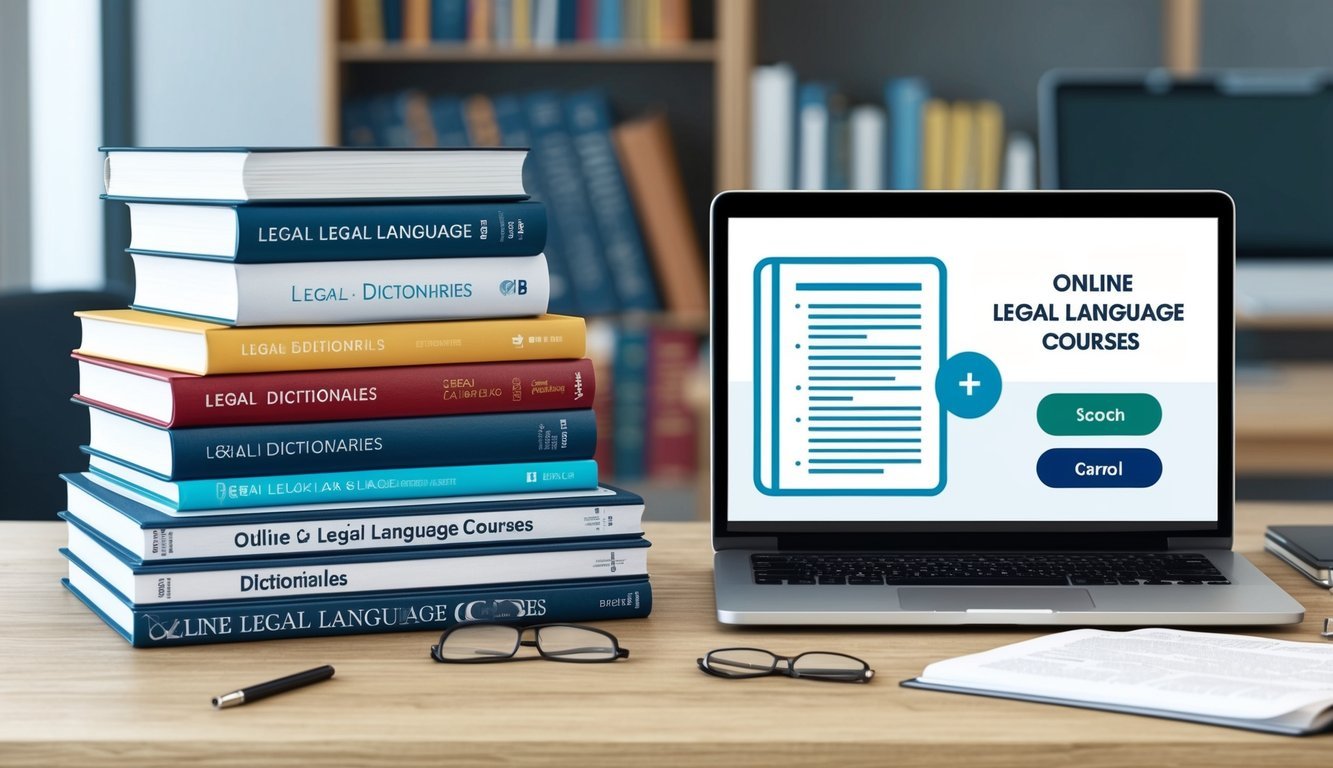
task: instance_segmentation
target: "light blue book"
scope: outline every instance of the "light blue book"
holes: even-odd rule
[[[921,165],[922,125],[924,106],[929,96],[927,85],[921,78],[909,77],[889,79],[885,87],[885,99],[888,116],[889,150],[888,175],[889,189],[919,189],[921,185]]]
[[[405,468],[197,480],[165,481],[135,468],[95,455],[89,457],[90,471],[179,511],[246,508],[265,506],[423,498],[483,494],[537,492],[596,489],[598,482],[597,463],[591,460],[539,462],[441,467]]]

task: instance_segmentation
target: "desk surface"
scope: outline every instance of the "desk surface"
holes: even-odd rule
[[[530,764],[552,762],[604,765],[690,764],[771,765],[795,761],[811,765],[864,766],[894,764],[1080,766],[1188,764],[1227,766],[1326,765],[1330,736],[1298,739],[1122,715],[904,689],[896,685],[931,661],[1032,637],[1032,630],[745,630],[717,625],[713,617],[710,550],[704,523],[661,523],[649,526],[655,605],[650,619],[604,622],[633,653],[627,662],[587,666],[540,662],[463,667],[435,665],[426,656],[435,633],[407,633],[134,651],[57,585],[64,565],[55,552],[64,532],[57,523],[0,523],[0,764],[229,766]],[[841,650],[867,659],[878,674],[874,683],[854,686],[775,678],[726,682],[697,671],[694,659],[710,647],[757,645],[787,655],[809,650]],[[1258,549],[1264,524],[1333,521],[1333,506],[1244,506],[1237,546],[1308,608],[1305,625],[1262,632],[1289,639],[1318,641],[1317,624],[1333,612],[1333,597]],[[215,712],[208,703],[213,695],[326,662],[338,668],[335,680],[245,707]]]

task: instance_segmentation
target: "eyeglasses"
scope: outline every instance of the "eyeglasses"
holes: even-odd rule
[[[431,657],[439,663],[484,663],[542,658],[554,661],[580,663],[610,662],[629,656],[629,650],[620,647],[616,638],[608,632],[596,628],[573,624],[549,624],[526,626],[488,622],[454,625],[443,632],[438,643],[431,648]],[[539,655],[520,657],[516,655],[520,647],[535,647]],[[535,639],[526,640],[522,637],[530,629]]]
[[[754,648],[726,648],[709,651],[705,657],[697,659],[698,667],[706,673],[719,677],[735,679],[761,677],[776,674],[781,674],[795,678],[806,678],[825,681],[862,683],[870,681],[874,674],[866,662],[848,655],[828,652],[807,652],[794,657],[779,656],[766,650]],[[779,666],[779,662],[785,662],[785,666]]]

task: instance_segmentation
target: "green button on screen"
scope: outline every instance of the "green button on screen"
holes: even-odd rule
[[[1152,395],[1135,393],[1070,393],[1048,395],[1039,402],[1037,416],[1040,427],[1049,435],[1148,435],[1159,426],[1162,416],[1161,404]]]

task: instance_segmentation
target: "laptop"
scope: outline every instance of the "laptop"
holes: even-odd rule
[[[1236,200],[1237,310],[1244,317],[1280,319],[1333,312],[1333,228],[1333,143],[1333,71],[1307,70],[1217,70],[1179,79],[1164,70],[1132,72],[1051,71],[1042,80],[1039,95],[1043,187],[1050,189],[1221,189]]]
[[[1304,608],[1231,548],[1233,528],[1233,205],[1223,192],[725,192],[712,205],[712,529],[717,617],[727,624],[833,624],[1262,625],[1300,622]]]

